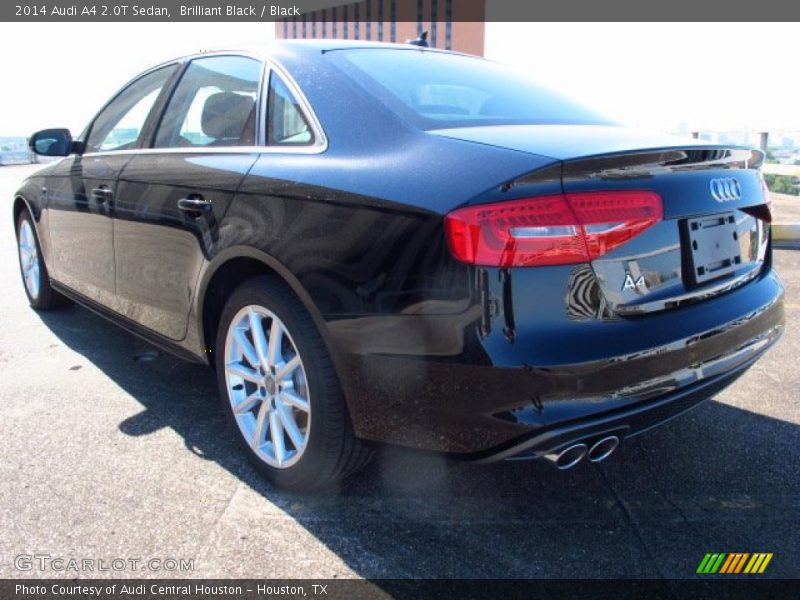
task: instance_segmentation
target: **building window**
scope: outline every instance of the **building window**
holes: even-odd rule
[[[378,41],[383,41],[383,35],[384,7],[384,0],[378,0]]]
[[[437,33],[438,11],[438,4],[437,0],[431,0],[431,33],[430,37],[431,41],[431,47],[437,47]]]
[[[445,39],[445,49],[450,50],[452,46],[452,0],[446,0],[446,16]]]
[[[396,31],[397,11],[396,0],[391,0],[391,10],[390,41],[394,44],[396,41]]]

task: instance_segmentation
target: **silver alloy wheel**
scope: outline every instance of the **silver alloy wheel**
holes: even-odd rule
[[[32,299],[36,300],[39,296],[41,284],[40,277],[40,271],[37,247],[34,232],[27,218],[21,221],[18,239],[20,265],[26,288]]]
[[[283,322],[273,313],[262,306],[252,305],[243,308],[234,316],[226,336],[224,361],[226,386],[234,417],[242,434],[254,452],[270,466],[281,469],[289,468],[301,458],[307,446],[311,421],[311,406],[305,370],[296,346]]]

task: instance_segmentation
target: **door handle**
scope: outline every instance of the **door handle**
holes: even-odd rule
[[[113,190],[102,184],[101,186],[92,190],[92,198],[99,203],[103,203],[109,200],[113,197]]]
[[[212,210],[212,202],[204,199],[201,195],[191,195],[178,200],[177,205],[180,210],[194,216],[199,216]]]

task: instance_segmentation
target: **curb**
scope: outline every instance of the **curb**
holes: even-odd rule
[[[773,223],[771,227],[773,239],[777,241],[792,242],[800,242],[800,223]]]

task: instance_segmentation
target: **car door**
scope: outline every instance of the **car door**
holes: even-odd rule
[[[165,108],[149,149],[136,153],[125,166],[117,185],[114,221],[114,236],[117,296],[122,314],[141,325],[173,340],[183,339],[186,335],[189,312],[201,264],[214,253],[220,235],[219,223],[240,183],[257,158],[257,135],[261,118],[259,96],[264,67],[262,61],[243,55],[214,55],[194,59],[187,63]]]
[[[66,158],[58,164],[48,182],[48,203],[49,229],[52,247],[52,269],[54,278],[90,299],[116,310],[115,273],[112,218],[114,210],[114,193],[118,176],[132,156],[130,152],[139,145],[151,111],[176,69],[174,64],[151,70],[122,89],[100,112],[87,130],[83,152]]]

